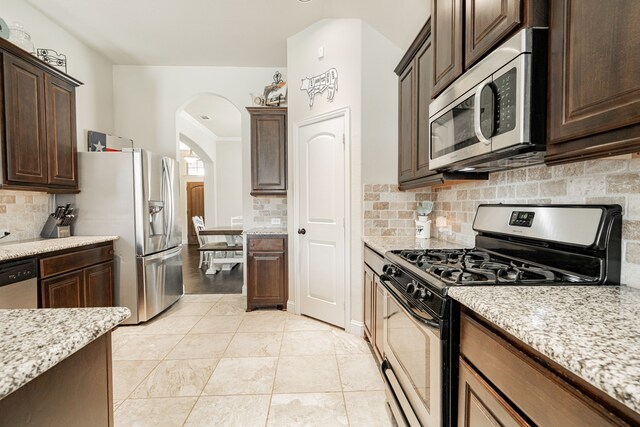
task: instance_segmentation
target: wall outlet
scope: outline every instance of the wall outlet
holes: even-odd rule
[[[271,218],[271,224],[274,225],[281,225],[281,219],[279,218]]]

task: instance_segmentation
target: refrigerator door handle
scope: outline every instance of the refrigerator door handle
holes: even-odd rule
[[[138,258],[142,258],[147,261],[150,261],[162,258],[169,258],[174,255],[181,252],[182,248],[182,246],[181,245],[172,249],[149,255],[142,257]]]
[[[166,158],[162,158],[163,191],[164,203],[166,208],[165,211],[165,228],[164,232],[167,246],[170,244],[174,218],[173,205],[173,189],[171,185],[171,179],[170,172]]]

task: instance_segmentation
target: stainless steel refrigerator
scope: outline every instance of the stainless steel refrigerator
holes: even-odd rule
[[[129,149],[122,152],[99,153],[91,152],[78,153],[80,192],[74,199],[78,214],[74,229],[75,235],[118,235],[119,239],[115,241],[116,265],[116,278],[115,299],[117,306],[127,306],[133,314],[125,323],[134,324],[146,321],[157,315],[176,301],[184,294],[181,253],[181,230],[179,208],[179,165],[175,160],[149,151],[138,149]]]

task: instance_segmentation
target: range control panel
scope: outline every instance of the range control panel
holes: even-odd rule
[[[37,262],[35,258],[30,259],[6,263],[0,266],[0,286],[3,286],[37,277]]]
[[[513,211],[510,218],[509,225],[513,226],[526,227],[531,227],[532,225],[535,214],[534,212],[517,211]]]

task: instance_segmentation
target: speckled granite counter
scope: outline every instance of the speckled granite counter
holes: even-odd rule
[[[498,287],[459,287],[449,289],[449,295],[499,327],[640,414],[640,289],[625,287],[582,287],[502,286]]]
[[[407,237],[382,237],[376,236],[374,237],[362,237],[362,241],[368,246],[377,252],[382,255],[389,250],[408,249],[455,249],[461,247],[461,245],[434,238],[428,239],[417,239],[413,236]]]
[[[15,310],[0,310],[0,400],[32,380],[108,331],[130,316],[129,308],[115,307],[109,308]]]
[[[286,229],[284,228],[271,228],[265,227],[263,228],[255,228],[249,229],[244,231],[244,234],[251,235],[287,235],[288,233]]]
[[[30,241],[23,241],[11,242],[0,245],[0,261],[4,261],[23,257],[36,255],[44,253],[51,252],[100,243],[117,240],[119,236],[72,236],[67,238],[47,239],[38,239]]]

